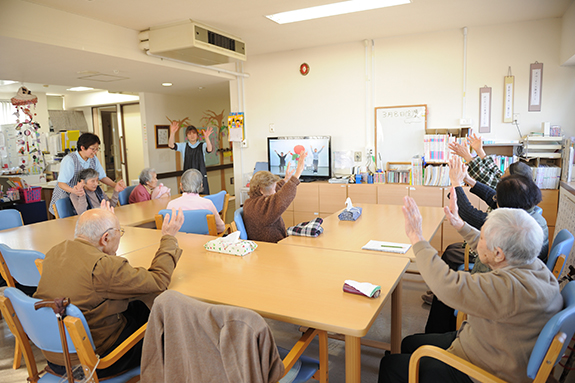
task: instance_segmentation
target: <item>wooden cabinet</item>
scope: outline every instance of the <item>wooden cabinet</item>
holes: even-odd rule
[[[347,190],[347,196],[351,199],[353,203],[361,203],[378,204],[378,195],[377,191],[379,184],[349,184]]]
[[[377,199],[379,204],[394,205],[404,205],[404,196],[408,195],[409,191],[408,186],[404,185],[390,184],[377,184]]]
[[[323,184],[319,184],[319,208],[320,216],[326,216],[334,213],[342,209],[345,205],[345,201],[347,197],[347,184],[325,184],[321,183]]]

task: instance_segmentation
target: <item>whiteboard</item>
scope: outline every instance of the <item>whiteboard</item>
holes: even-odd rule
[[[375,108],[375,148],[377,155],[376,161],[378,169],[385,169],[387,162],[410,162],[412,157],[416,155],[423,156],[425,130],[427,127],[427,105],[409,105],[407,106],[401,106],[379,107]]]

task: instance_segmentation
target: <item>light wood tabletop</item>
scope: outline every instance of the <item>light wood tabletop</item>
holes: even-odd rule
[[[77,219],[66,219],[51,220],[0,231],[0,242],[12,248],[17,249],[35,250],[45,254],[54,246],[66,240],[73,240],[74,236],[75,226]],[[119,255],[127,253],[149,246],[158,246],[162,235],[160,230],[153,229],[122,226],[126,231],[121,241],[117,253]]]
[[[316,238],[301,236],[290,236],[280,241],[280,245],[292,245],[367,253],[378,253],[416,260],[411,247],[405,254],[386,252],[376,252],[369,250],[362,250],[362,247],[372,240],[402,243],[411,243],[405,233],[404,218],[401,205],[362,204],[354,206],[362,207],[362,215],[355,221],[340,221],[338,215],[343,209],[323,219],[322,227],[325,231]],[[440,228],[444,218],[443,207],[419,207],[423,219],[422,223],[423,235],[427,240],[431,239]]]
[[[182,196],[179,194],[171,196],[170,198],[162,198],[119,206],[115,208],[115,213],[119,220],[122,226],[138,226],[149,223],[154,222],[154,217],[160,210],[165,209],[169,201]]]
[[[199,235],[178,233],[177,237],[183,254],[174,272],[169,288],[206,302],[238,306],[254,310],[265,317],[308,327],[344,334],[346,343],[346,374],[348,382],[360,382],[361,368],[361,337],[365,336],[387,300],[392,296],[392,316],[399,314],[395,319],[401,329],[401,307],[393,307],[393,295],[401,289],[401,279],[409,263],[408,258],[384,257],[376,253],[361,254],[317,248],[289,246],[258,242],[258,248],[251,254],[241,257],[206,251],[203,246],[212,237]],[[381,295],[374,299],[342,292],[345,279],[374,283],[381,286]],[[156,248],[148,247],[124,255],[133,266],[148,267]],[[395,335],[398,349],[401,337],[400,333]]]

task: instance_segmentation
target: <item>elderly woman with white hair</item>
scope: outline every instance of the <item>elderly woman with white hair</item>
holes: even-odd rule
[[[170,193],[169,189],[162,186],[162,184],[158,184],[157,174],[154,168],[144,168],[139,175],[139,184],[131,191],[129,198],[129,204],[146,201],[162,197],[169,197]]]
[[[167,204],[167,209],[176,209],[180,208],[183,210],[199,210],[204,209],[209,210],[214,214],[216,222],[217,232],[220,233],[225,230],[225,225],[212,201],[208,199],[203,198],[199,195],[203,190],[203,181],[204,177],[200,171],[196,169],[188,169],[183,174],[181,178],[180,187],[183,193],[182,196],[171,201]]]
[[[526,373],[529,357],[539,334],[549,319],[562,309],[563,303],[557,280],[538,257],[543,241],[543,232],[539,224],[523,209],[500,208],[490,213],[480,232],[464,222],[458,215],[456,197],[450,201],[450,206],[443,209],[450,222],[477,253],[481,262],[491,267],[491,272],[471,274],[467,272],[451,270],[447,264],[441,260],[436,251],[423,237],[421,226],[422,219],[415,201],[405,196],[404,216],[406,233],[412,243],[419,271],[427,284],[441,300],[451,307],[467,313],[468,318],[457,332],[438,334],[418,334],[406,337],[402,343],[402,353],[385,356],[380,363],[379,382],[407,382],[410,355],[421,345],[432,345],[442,348],[508,382],[531,382]],[[420,364],[420,382],[473,382],[467,375],[435,359],[423,358]],[[455,197],[456,193],[452,190],[451,195]]]

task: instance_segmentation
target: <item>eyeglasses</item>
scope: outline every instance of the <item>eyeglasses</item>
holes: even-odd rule
[[[106,230],[102,235],[102,236],[106,233],[112,230],[118,230],[120,233],[120,237],[121,237],[125,234],[125,230],[122,228],[110,228]]]
[[[97,147],[92,146],[88,148],[90,150],[94,152],[98,152],[100,151],[100,147],[99,146]]]

